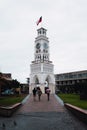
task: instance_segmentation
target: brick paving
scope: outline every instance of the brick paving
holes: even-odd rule
[[[23,104],[20,108],[12,117],[8,118],[0,117],[0,130],[87,130],[87,125],[82,122],[79,120],[68,111],[59,100],[59,99],[57,100],[56,96],[52,94],[50,96],[50,101],[47,101],[47,95],[43,94],[42,93],[41,101],[38,101],[38,96],[36,100],[37,101],[33,101],[33,96],[31,95],[27,98],[26,102],[23,102]],[[5,128],[3,128],[3,123],[5,124]]]
[[[63,107],[57,100],[54,95],[55,94],[51,94],[50,96],[50,100],[48,102],[47,97],[47,95],[46,94],[42,94],[41,99],[39,102],[38,97],[36,97],[36,101],[33,100],[33,95],[30,95],[30,96],[27,100],[25,104],[22,106],[18,112],[18,113],[22,113],[35,112],[61,112],[65,111],[64,105]]]

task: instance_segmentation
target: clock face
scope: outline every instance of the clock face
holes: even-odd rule
[[[37,43],[36,46],[37,49],[41,48],[40,47],[40,43]]]
[[[47,49],[48,48],[48,44],[46,43],[44,43],[44,48]]]

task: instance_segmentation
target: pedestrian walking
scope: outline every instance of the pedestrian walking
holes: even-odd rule
[[[47,87],[46,91],[48,102],[50,98],[50,94],[51,90],[48,88]]]
[[[39,86],[37,89],[38,98],[39,100],[40,101],[42,93],[41,89],[40,88]]]
[[[36,93],[37,91],[35,87],[33,90],[33,99],[35,102],[36,98]]]

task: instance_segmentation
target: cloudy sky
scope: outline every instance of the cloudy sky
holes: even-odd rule
[[[87,0],[0,0],[0,71],[3,73],[12,73],[12,78],[17,80],[21,82],[26,82],[26,78],[29,77],[30,73],[30,65],[32,60],[33,62],[34,58],[34,44],[35,38],[37,35],[37,29],[41,27],[41,25],[37,26],[36,23],[40,16],[42,16],[42,26],[47,29],[47,36],[49,39],[50,43],[50,60],[53,61],[54,67],[54,72],[55,74],[82,70],[87,70]]]

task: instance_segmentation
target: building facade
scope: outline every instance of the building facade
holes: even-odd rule
[[[56,88],[60,88],[62,86],[70,85],[74,85],[76,83],[87,81],[87,70],[83,70],[85,71],[80,71],[65,73],[59,74],[55,74],[55,78]]]
[[[55,84],[54,69],[54,65],[53,65],[51,60],[50,62],[49,47],[49,41],[47,36],[46,35],[47,30],[46,29],[41,27],[41,28],[37,30],[37,37],[35,38],[34,49],[34,62],[33,60],[30,66],[31,73],[30,76],[30,87],[29,92],[32,93],[33,88],[36,87],[40,87],[43,93],[45,93],[46,86],[47,87],[49,87],[51,91],[51,93],[55,93]]]
[[[11,73],[1,73],[0,71],[0,77],[1,77],[7,80],[12,80],[12,76]]]

